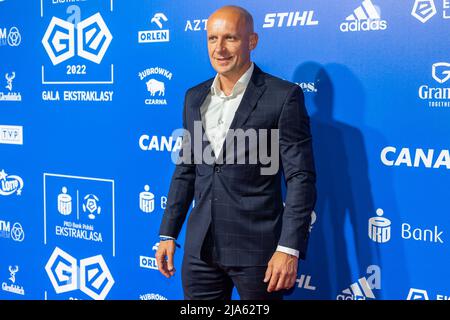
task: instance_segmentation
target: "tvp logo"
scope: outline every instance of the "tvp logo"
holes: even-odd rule
[[[110,291],[115,282],[102,255],[98,255],[82,259],[77,264],[77,259],[61,249],[56,247],[46,264],[45,269],[54,288],[57,294],[80,290],[90,297],[96,300],[104,300]]]
[[[78,23],[76,27],[74,24],[56,17],[53,17],[42,40],[42,43],[53,64],[56,65],[71,58],[75,55],[75,47],[77,47],[77,55],[83,58],[99,64],[102,60],[113,38],[100,13],[97,13]]]

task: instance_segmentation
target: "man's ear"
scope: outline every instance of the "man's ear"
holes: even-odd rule
[[[249,42],[249,49],[252,50],[256,48],[258,41],[258,35],[257,33],[253,33],[250,35]]]

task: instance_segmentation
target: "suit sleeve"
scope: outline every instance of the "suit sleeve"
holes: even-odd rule
[[[311,219],[311,214],[314,208],[316,200],[316,188],[315,186],[316,178],[309,119],[304,102],[304,96],[302,90],[296,85],[290,89],[281,111],[278,124],[279,132],[280,156],[286,182],[286,193],[285,206],[283,214],[282,229],[278,245],[299,250],[299,257],[305,260],[309,236],[309,230]]]
[[[172,177],[168,195],[167,203],[160,227],[159,234],[172,237],[176,239],[177,238],[185,220],[190,205],[193,199],[194,195],[195,175],[196,177],[195,166],[193,159],[192,150],[190,142],[190,136],[183,135],[183,141],[179,156],[183,161],[175,166],[175,170]],[[183,112],[183,128],[185,133],[187,132],[186,121],[186,117],[189,91],[187,92],[185,98]],[[190,154],[183,154],[187,150]]]

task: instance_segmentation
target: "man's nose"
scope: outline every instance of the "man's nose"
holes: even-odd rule
[[[221,39],[216,42],[215,52],[216,51],[218,53],[224,52],[226,49],[224,43],[225,42]]]

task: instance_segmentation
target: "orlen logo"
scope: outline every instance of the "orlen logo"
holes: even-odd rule
[[[80,260],[79,268],[76,259],[56,246],[45,267],[46,271],[57,294],[73,291],[79,289],[91,298],[98,300],[104,300],[114,284],[114,280],[102,256],[98,255]]]
[[[340,30],[343,32],[372,31],[378,31],[387,29],[387,20],[382,20],[379,11],[370,0],[363,0],[362,5],[355,9],[353,13],[347,17],[345,22],[340,25]]]
[[[449,150],[442,150],[438,151],[433,149],[427,149],[427,150],[419,148],[411,151],[409,148],[402,148],[398,151],[396,147],[388,146],[381,151],[380,157],[383,164],[387,166],[396,166],[419,167],[432,168],[436,169],[443,167],[450,169],[450,155]]]
[[[276,13],[269,13],[265,15],[265,19],[264,21],[263,28],[268,28],[279,27],[277,28],[286,27],[309,26],[314,26],[319,24],[320,21],[314,20],[314,11],[310,10],[311,11],[303,11]]]
[[[0,195],[7,196],[11,195],[15,193],[20,196],[24,185],[22,178],[16,175],[9,175],[3,170],[1,171],[0,172]]]
[[[74,24],[56,17],[53,17],[42,39],[42,43],[53,64],[56,65],[69,59],[75,56],[75,48],[77,48],[77,55],[83,58],[91,61],[95,63],[100,64],[113,38],[100,13],[97,13],[80,22],[75,26]],[[77,33],[75,36],[75,28]]]

